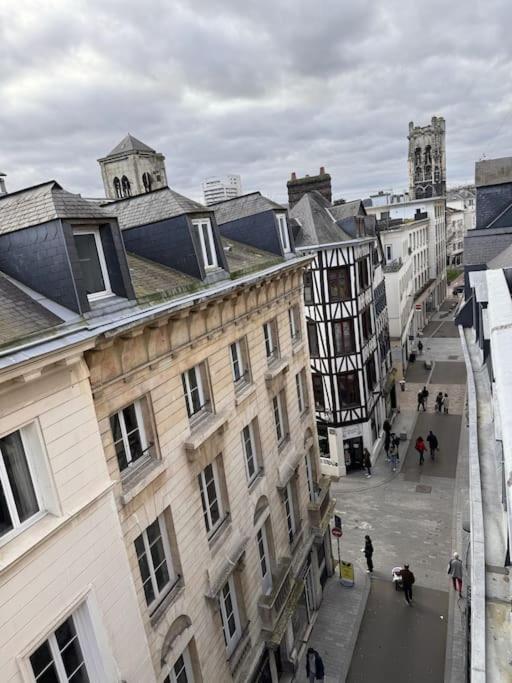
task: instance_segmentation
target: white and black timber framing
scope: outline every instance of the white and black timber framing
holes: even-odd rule
[[[374,285],[374,274],[380,260],[376,238],[362,238],[355,244],[317,249],[315,258],[310,267],[313,298],[312,303],[306,302],[306,314],[308,322],[315,322],[318,344],[318,357],[311,357],[311,367],[313,375],[320,375],[322,379],[323,395],[323,405],[316,400],[316,414],[318,422],[333,426],[344,426],[369,421],[379,401],[390,364],[389,334],[384,282]],[[350,270],[350,297],[342,301],[330,302],[327,276],[329,269],[344,266]],[[354,333],[354,345],[353,352],[340,355],[334,349],[334,322],[347,319],[352,321]],[[338,385],[338,375],[346,372],[357,373],[359,392],[359,402],[349,405],[343,404]],[[362,312],[367,308],[371,319],[371,333],[364,338]],[[367,284],[360,282],[358,264],[362,260],[368,270]],[[373,387],[368,374],[368,364],[373,357],[375,366]]]

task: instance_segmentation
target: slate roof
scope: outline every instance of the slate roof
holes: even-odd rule
[[[168,267],[146,259],[132,253],[128,252],[127,257],[129,269],[136,296],[139,301],[157,295],[161,297],[166,297],[175,296],[195,288],[201,285],[200,281],[183,273]]]
[[[467,233],[464,239],[464,265],[466,266],[487,264],[491,261],[512,244],[512,229],[490,229],[481,230],[472,230]]]
[[[17,339],[23,339],[61,323],[61,319],[42,306],[8,279],[0,272],[0,347],[6,344],[11,343]]]
[[[258,191],[211,205],[209,208],[215,211],[216,220],[219,225],[267,211],[272,210],[284,211],[285,207],[271,200],[264,196]]]
[[[332,210],[338,207],[332,207],[326,198],[317,191],[305,193],[289,212],[290,218],[295,219],[301,227],[295,238],[295,246],[302,247],[346,241],[352,239],[351,235],[345,232],[338,224]],[[355,210],[354,204],[360,204],[360,202],[350,202],[346,205],[340,205],[340,208],[344,206],[351,206]]]
[[[96,203],[83,199],[80,195],[71,193],[63,189],[56,181],[53,180],[42,184],[12,193],[0,196],[0,234],[4,234],[57,219],[108,218],[116,217],[111,211],[103,209]]]
[[[512,240],[511,244],[493,258],[487,262],[488,269],[504,269],[512,267]]]
[[[113,156],[125,154],[129,152],[140,151],[144,151],[148,152],[155,153],[155,150],[150,147],[130,134],[127,134],[114,149],[110,151],[106,158]]]
[[[346,218],[359,215],[363,216],[367,216],[362,200],[358,199],[342,204],[334,205],[329,209],[336,220],[342,220]]]
[[[211,209],[174,191],[169,186],[155,191],[106,203],[110,212],[117,216],[119,225],[123,229],[153,223],[187,213],[210,213]]]
[[[226,237],[221,237],[222,243],[227,260],[231,276],[236,276],[242,273],[246,274],[269,266],[273,264],[282,262],[284,260],[274,254],[234,240]]]

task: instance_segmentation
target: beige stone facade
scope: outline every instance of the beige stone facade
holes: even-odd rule
[[[97,415],[131,569],[157,681],[162,681],[183,651],[187,651],[195,681],[258,680],[256,672],[266,668],[277,681],[279,673],[294,670],[302,640],[321,597],[321,583],[332,570],[328,523],[332,510],[327,479],[319,480],[319,462],[310,384],[302,302],[302,267],[290,265],[261,282],[166,316],[102,342],[87,354]],[[173,586],[160,603],[147,604],[135,541],[160,515],[164,515],[174,573]],[[147,459],[135,474],[120,470],[114,447],[111,416],[141,398],[144,403],[144,423],[152,442]],[[213,534],[207,532],[199,478],[214,464],[221,517]],[[203,390],[209,395],[207,407],[189,419],[184,393],[183,373],[202,364]],[[225,644],[220,603],[227,584],[235,607],[236,632],[231,643]],[[234,383],[231,345],[240,341],[245,372],[243,380]],[[250,479],[243,430],[251,424],[256,472]],[[267,360],[264,324],[272,321],[276,356]],[[274,399],[280,401],[283,440],[278,446]],[[261,547],[273,576],[263,577]],[[295,315],[298,328],[292,341],[290,315]],[[296,376],[303,382],[301,407]],[[287,512],[294,517],[289,527]]]

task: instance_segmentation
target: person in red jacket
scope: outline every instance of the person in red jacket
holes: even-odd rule
[[[416,439],[415,448],[419,454],[419,466],[423,465],[424,459],[424,453],[426,449],[426,446],[424,441],[422,437],[420,436]]]

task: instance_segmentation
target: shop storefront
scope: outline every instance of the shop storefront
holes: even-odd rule
[[[363,468],[363,440],[362,425],[358,424],[345,427],[343,427],[343,443],[345,463],[348,472]]]

